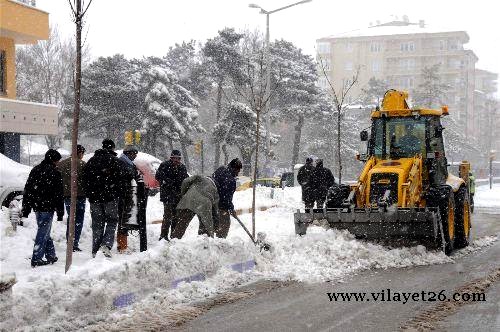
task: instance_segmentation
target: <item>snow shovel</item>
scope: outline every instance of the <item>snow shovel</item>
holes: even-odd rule
[[[245,231],[255,245],[259,245],[261,252],[262,250],[269,251],[270,251],[271,247],[270,243],[264,242],[265,237],[265,233],[259,233],[258,235],[259,239],[255,240],[252,235],[243,223],[238,217],[235,213],[230,215],[235,219],[236,219],[241,226]]]

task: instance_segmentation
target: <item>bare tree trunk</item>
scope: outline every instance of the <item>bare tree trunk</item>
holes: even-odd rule
[[[252,150],[247,147],[240,147],[240,153],[242,160],[243,168],[241,173],[245,176],[250,176],[251,168],[251,164]]]
[[[293,149],[292,156],[292,171],[294,166],[296,163],[297,165],[300,147],[301,137],[301,133],[304,123],[304,118],[303,116],[299,116],[298,122],[296,126],[295,127],[295,132]]]
[[[260,109],[255,110],[257,114],[256,125],[256,136],[255,157],[254,170],[253,177],[252,200],[252,234],[254,240],[255,238],[255,205],[256,191],[257,175],[258,163],[259,147],[260,125]]]
[[[182,154],[183,155],[184,163],[188,171],[190,170],[190,165],[189,156],[187,152],[187,147],[184,141],[182,141],[180,142]]]
[[[223,89],[223,77],[221,76],[218,83],[217,95],[216,106],[216,123],[218,123],[220,119],[221,115],[221,105]],[[214,167],[214,171],[219,167],[220,161],[220,142],[216,141],[215,142],[215,146]]]
[[[341,184],[342,178],[342,168],[341,149],[341,108],[338,108],[337,121],[337,150],[338,156],[337,154],[338,162],[339,182],[339,184]]]
[[[79,123],[80,104],[81,72],[81,41],[82,23],[83,15],[81,5],[81,0],[75,0],[75,5],[74,11],[76,30],[76,55],[75,78],[74,94],[75,100],[73,117],[72,132],[71,177],[71,184],[70,188],[71,192],[71,198],[69,222],[69,232],[67,242],[66,256],[65,273],[68,271],[72,263],[72,256],[75,231],[75,217],[77,193],[77,147]]]
[[[222,146],[222,151],[224,155],[224,165],[227,165],[229,161],[228,158],[229,160],[229,154],[227,150],[227,146],[228,145],[224,144]]]

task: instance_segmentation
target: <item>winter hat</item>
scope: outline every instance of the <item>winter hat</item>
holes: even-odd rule
[[[129,145],[125,146],[125,147],[123,151],[123,153],[129,152],[134,153],[138,153],[138,148],[133,145]]]
[[[309,164],[313,162],[313,158],[311,157],[307,157],[306,160],[306,164]]]
[[[53,149],[49,149],[45,154],[45,159],[46,161],[55,162],[61,160],[62,156],[61,155],[57,150]]]
[[[181,158],[181,152],[178,150],[172,150],[170,157],[176,157]]]
[[[82,145],[78,144],[77,147],[77,153],[84,153],[86,150]]]
[[[234,158],[236,159],[231,160],[229,164],[229,167],[235,169],[240,169],[242,168],[242,164],[240,160],[238,158]]]
[[[107,138],[102,141],[102,147],[103,149],[112,150],[115,148],[115,144],[112,139]]]
[[[317,159],[316,162],[316,166],[318,166],[322,167],[323,165],[323,160],[321,159]]]

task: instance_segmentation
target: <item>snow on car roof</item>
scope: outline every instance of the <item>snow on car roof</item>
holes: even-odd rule
[[[28,177],[31,170],[31,167],[18,163],[2,154],[0,154],[0,187],[24,187]]]

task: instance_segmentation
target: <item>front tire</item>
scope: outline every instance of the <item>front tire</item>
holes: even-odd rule
[[[455,248],[460,249],[468,246],[470,242],[471,216],[471,207],[469,195],[468,190],[463,185],[459,190],[456,196],[455,201],[455,225],[456,231]]]
[[[448,191],[442,199],[439,208],[442,222],[445,244],[445,254],[449,255],[453,252],[454,248],[455,236],[455,205],[454,194],[450,186]]]

